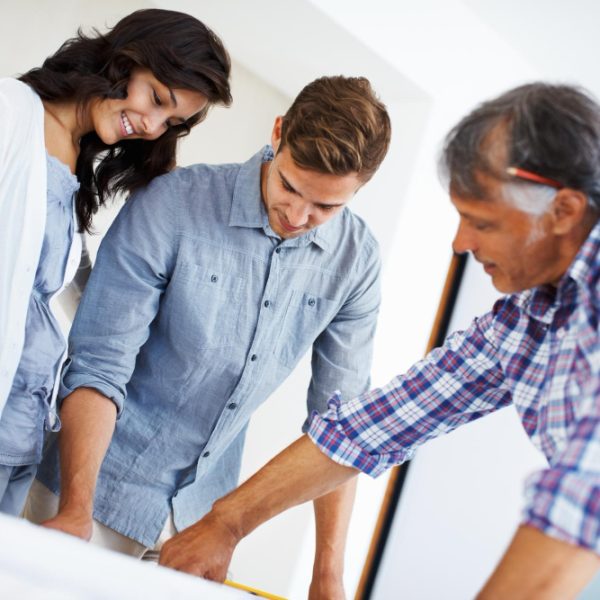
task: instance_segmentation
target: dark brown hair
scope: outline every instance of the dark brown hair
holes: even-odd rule
[[[387,153],[391,135],[391,124],[385,106],[376,96],[368,80],[363,77],[332,76],[319,78],[303,88],[283,118],[280,149],[287,146],[295,163],[302,168],[338,175],[357,173],[360,180],[365,183],[373,176]]]
[[[228,54],[219,38],[201,22],[188,14],[160,9],[138,10],[124,18],[105,35],[93,29],[94,36],[86,36],[79,29],[76,37],[68,40],[38,68],[33,69],[21,76],[20,80],[30,85],[44,101],[76,101],[81,108],[94,99],[123,98],[127,97],[127,86],[132,70],[139,67],[149,69],[157,79],[169,87],[201,92],[208,98],[209,106],[216,103],[228,105],[232,102],[228,79],[231,66]],[[113,145],[105,145],[94,131],[80,139],[80,153],[75,168],[81,186],[75,202],[80,227],[89,231],[93,214],[115,192],[129,193],[145,185],[156,176],[165,173],[174,166],[177,140],[205,118],[208,106],[182,124],[173,126],[156,140],[122,140]]]

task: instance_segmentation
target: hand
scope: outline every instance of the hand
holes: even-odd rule
[[[91,539],[93,530],[93,520],[91,514],[78,512],[63,511],[59,511],[59,513],[54,517],[41,523],[42,526],[52,529],[55,529],[82,539],[88,541]]]
[[[309,590],[308,600],[345,600],[346,596],[344,591],[343,582],[341,577],[327,576],[328,577],[323,576],[317,577],[313,576]]]
[[[159,564],[181,571],[219,582],[224,582],[233,552],[239,540],[223,521],[219,520],[213,513],[209,513],[203,519],[174,536],[163,545],[160,553]]]

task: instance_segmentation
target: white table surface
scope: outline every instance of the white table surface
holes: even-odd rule
[[[20,600],[176,600],[182,599],[207,600],[248,600],[252,595],[231,588],[100,548],[68,535],[33,525],[23,520],[0,514],[0,598]]]

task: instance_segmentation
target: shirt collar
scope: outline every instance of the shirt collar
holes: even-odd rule
[[[266,234],[272,237],[279,237],[270,227],[267,212],[262,200],[261,185],[261,167],[263,163],[273,160],[274,154],[271,145],[266,145],[246,162],[242,164],[237,176],[235,183],[229,221],[229,225],[235,227],[263,228]],[[325,223],[301,236],[284,240],[281,245],[287,247],[303,247],[313,242],[322,249],[330,253],[334,251],[341,232],[342,214],[345,210]]]
[[[268,224],[268,217],[262,201],[261,188],[261,167],[263,163],[272,160],[273,154],[270,146],[266,146],[241,165],[235,183],[229,220],[229,225],[253,228],[261,228]]]
[[[599,254],[600,248],[600,219],[596,224],[579,250],[575,258],[569,267],[565,275],[561,280],[561,284],[565,279],[570,278],[574,280],[579,286],[588,286],[600,268],[600,258]]]

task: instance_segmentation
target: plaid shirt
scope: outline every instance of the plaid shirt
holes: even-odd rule
[[[328,412],[321,416],[313,414],[308,434],[321,450],[338,463],[356,468],[373,476],[411,457],[416,448],[428,440],[510,404],[514,404],[527,434],[548,459],[549,467],[533,474],[526,481],[523,523],[533,526],[549,535],[600,552],[600,351],[598,322],[600,314],[600,226],[598,222],[557,287],[542,286],[500,299],[491,312],[475,320],[467,330],[450,335],[442,347],[434,350],[405,374],[396,377],[385,387],[372,390],[343,404],[338,394],[330,399]]]

